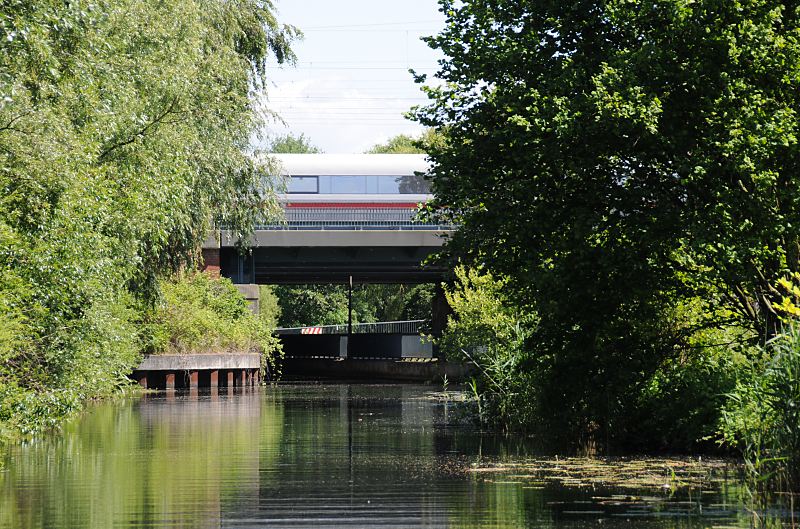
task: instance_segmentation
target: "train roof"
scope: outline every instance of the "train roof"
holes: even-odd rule
[[[429,169],[429,165],[424,154],[270,154],[281,166],[281,174],[290,176],[315,175],[410,175],[416,172],[426,173]]]

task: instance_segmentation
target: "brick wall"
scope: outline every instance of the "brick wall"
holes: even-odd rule
[[[208,273],[211,277],[218,278],[220,277],[220,248],[204,248],[202,251],[202,257],[203,261],[202,270]]]

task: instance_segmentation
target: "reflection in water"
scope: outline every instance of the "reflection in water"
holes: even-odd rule
[[[449,405],[424,398],[430,388],[395,385],[289,385],[229,395],[151,395],[134,402],[100,404],[51,438],[13,448],[0,475],[0,528],[170,527],[187,528],[249,527],[476,527],[603,526],[704,527],[715,525],[747,525],[747,518],[738,504],[729,502],[737,495],[720,487],[692,497],[670,497],[669,491],[645,505],[626,496],[610,497],[615,491],[524,483],[464,474],[464,465],[489,460],[505,460],[524,455],[524,444],[511,447],[500,439],[448,424]]]

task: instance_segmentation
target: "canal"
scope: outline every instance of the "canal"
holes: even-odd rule
[[[435,393],[432,386],[323,384],[289,384],[228,394],[157,394],[127,401],[98,404],[51,436],[11,448],[0,463],[0,528],[58,528],[383,527],[651,527],[668,528],[749,526],[749,517],[741,502],[742,490],[729,466],[719,463],[710,470],[673,470],[670,461],[633,461],[612,480],[592,464],[539,456],[526,441],[481,433],[460,420],[460,404]]]

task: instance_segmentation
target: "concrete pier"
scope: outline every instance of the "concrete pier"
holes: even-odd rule
[[[145,388],[171,390],[185,388],[195,392],[198,388],[218,388],[220,384],[220,375],[228,389],[256,385],[260,379],[260,354],[207,354],[185,355],[148,355],[132,374],[131,378]]]

